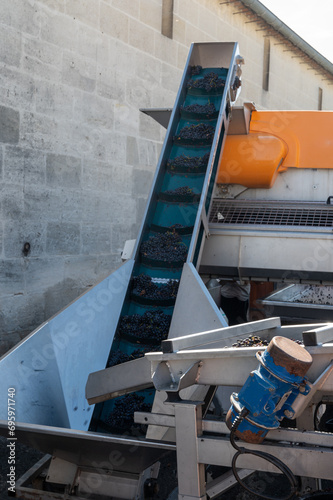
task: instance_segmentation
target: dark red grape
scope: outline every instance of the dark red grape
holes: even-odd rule
[[[207,74],[202,78],[188,80],[187,87],[189,89],[195,88],[193,89],[199,89],[203,90],[207,92],[219,89],[223,89],[225,85],[225,80],[219,77],[217,73],[211,72]]]
[[[181,237],[175,232],[162,233],[155,236],[151,236],[148,240],[142,243],[140,251],[143,256],[165,262],[185,262],[187,254],[187,247],[182,241]]]
[[[196,156],[192,157],[189,156],[181,155],[172,159],[168,160],[167,164],[167,168],[171,170],[175,170],[178,168],[187,168],[194,171],[199,169],[206,168],[208,164],[209,157],[209,153],[207,153],[201,157]]]
[[[132,294],[149,299],[163,300],[167,300],[176,297],[179,285],[178,280],[174,280],[170,279],[165,283],[159,284],[159,285],[153,282],[151,277],[147,275],[142,274],[133,278],[132,283]]]
[[[148,343],[155,345],[159,343],[167,337],[171,321],[171,315],[167,315],[160,310],[155,311],[147,311],[142,315],[138,314],[126,315],[121,317],[117,333],[119,337],[123,336],[128,338],[130,337],[132,341],[140,343]]]
[[[193,104],[181,107],[181,111],[186,111],[186,112],[199,114],[210,115],[216,113],[216,109],[214,104],[212,103],[208,103],[204,105],[197,104]]]

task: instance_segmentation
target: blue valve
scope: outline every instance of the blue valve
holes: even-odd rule
[[[258,368],[251,373],[239,393],[231,396],[231,405],[226,418],[227,425],[231,429],[237,417],[246,410],[246,415],[237,426],[235,435],[246,442],[255,443],[261,443],[270,429],[278,428],[283,417],[294,418],[294,412],[292,405],[299,393],[305,395],[310,391],[305,375],[312,363],[312,357],[302,346],[287,338],[280,336],[276,336],[271,341],[267,348],[263,353],[259,351],[256,355],[259,362]]]

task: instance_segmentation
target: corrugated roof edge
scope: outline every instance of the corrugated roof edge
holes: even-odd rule
[[[333,64],[316,50],[284,23],[266,7],[258,0],[240,0],[244,5],[249,8],[270,25],[278,32],[322,67],[333,76]]]

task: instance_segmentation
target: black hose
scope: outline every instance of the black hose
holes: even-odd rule
[[[248,415],[249,411],[244,407],[240,414],[235,419],[231,428],[230,435],[230,444],[237,450],[232,460],[232,471],[238,483],[248,492],[266,500],[288,500],[298,492],[298,483],[296,477],[288,467],[280,460],[272,455],[268,454],[269,453],[259,451],[246,449],[237,445],[235,441],[235,433],[238,427],[245,417]],[[251,489],[242,481],[237,472],[236,465],[237,458],[243,454],[251,454],[259,457],[271,463],[281,471],[287,478],[290,484],[290,491],[288,495],[278,499],[275,497],[260,494]]]

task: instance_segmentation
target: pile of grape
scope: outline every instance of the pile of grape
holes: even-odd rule
[[[187,254],[187,247],[182,241],[180,236],[175,232],[169,232],[165,233],[162,233],[155,236],[151,236],[148,240],[142,243],[140,251],[142,255],[151,259],[166,262],[185,262]]]
[[[143,343],[155,345],[159,344],[167,337],[171,321],[171,316],[165,314],[160,310],[155,311],[146,311],[143,315],[137,314],[123,316],[120,320],[118,331],[118,335],[121,337],[128,338],[137,343]]]
[[[209,157],[209,153],[207,153],[201,157],[196,156],[192,157],[183,155],[181,155],[175,158],[168,160],[167,164],[167,168],[171,170],[175,170],[178,168],[186,168],[190,170],[194,170],[194,171],[199,169],[206,168],[208,163]]]
[[[224,79],[220,78],[217,73],[211,72],[207,74],[202,78],[196,79],[191,79],[187,84],[187,88],[190,89],[194,88],[195,89],[200,89],[208,92],[219,89],[223,89],[225,85]]]
[[[120,364],[139,358],[144,356],[145,352],[145,350],[137,349],[130,354],[126,354],[120,350],[110,352],[110,356],[108,362],[107,367],[111,367]]]
[[[238,339],[236,343],[232,344],[232,347],[247,347],[268,346],[269,342],[269,341],[262,339],[258,336],[253,336],[243,339]],[[294,342],[300,345],[303,345],[303,342],[300,340],[292,339]]]
[[[127,354],[119,350],[115,351],[112,351],[110,354],[109,359],[107,365],[107,367],[111,367],[125,362],[130,361],[130,355]]]
[[[208,103],[204,105],[197,104],[193,104],[181,107],[181,111],[183,111],[193,113],[209,115],[216,113],[216,109],[214,104],[212,103]]]
[[[263,346],[268,346],[269,341],[259,338],[261,337],[255,336],[254,335],[247,338],[236,340],[238,341],[231,346],[234,347],[244,347]]]
[[[184,187],[179,187],[173,190],[168,190],[163,193],[164,194],[172,196],[176,195],[177,196],[190,196],[194,194],[193,189],[188,186],[182,186]]]
[[[151,299],[162,300],[167,300],[176,297],[179,285],[178,280],[174,280],[170,279],[164,284],[157,285],[157,284],[153,282],[151,277],[147,275],[141,274],[141,275],[134,277],[132,281],[132,293],[135,295]]]
[[[180,130],[179,135],[175,136],[174,139],[176,141],[192,141],[190,142],[202,141],[210,143],[213,139],[215,131],[215,129],[213,126],[202,123],[191,125],[190,126],[184,127]]]
[[[198,65],[196,66],[191,66],[191,75],[196,75],[200,74],[202,70],[202,66]]]
[[[134,422],[134,412],[139,411],[144,411],[142,412],[150,411],[151,407],[144,402],[144,397],[139,395],[135,393],[131,393],[124,396],[116,400],[113,411],[109,414],[105,421],[109,426],[118,430],[128,430],[136,425]]]

